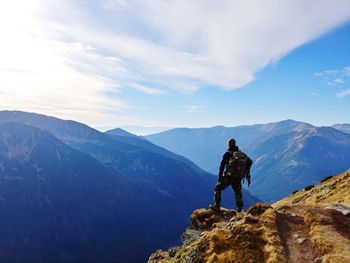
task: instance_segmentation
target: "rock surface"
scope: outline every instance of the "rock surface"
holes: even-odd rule
[[[183,235],[183,245],[166,251],[158,251],[151,255],[148,262],[265,262],[332,262],[341,263],[350,262],[350,218],[347,213],[350,199],[350,171],[323,181],[308,191],[302,190],[272,205],[258,203],[251,207],[246,212],[238,213],[232,210],[223,209],[220,213],[207,209],[199,209],[194,211],[191,216],[191,225]]]

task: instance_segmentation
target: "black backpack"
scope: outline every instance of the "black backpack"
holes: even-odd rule
[[[226,168],[226,176],[233,177],[238,179],[241,180],[246,177],[250,172],[250,168],[252,164],[252,160],[243,152],[239,150],[234,152],[233,152],[228,164]]]

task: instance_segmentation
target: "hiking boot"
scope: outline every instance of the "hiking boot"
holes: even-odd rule
[[[209,208],[214,211],[216,212],[220,212],[220,205],[214,204],[212,205],[210,205]]]
[[[237,212],[242,212],[243,204],[243,202],[241,201],[239,201],[235,204],[237,204]]]

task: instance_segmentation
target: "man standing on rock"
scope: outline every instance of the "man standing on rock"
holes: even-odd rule
[[[232,138],[228,140],[228,149],[223,156],[220,166],[218,177],[218,181],[215,187],[214,194],[214,199],[215,203],[209,207],[215,211],[220,211],[221,193],[226,188],[230,185],[233,189],[236,201],[237,209],[238,212],[241,212],[243,207],[242,189],[242,185],[241,183],[242,179],[246,178],[248,182],[248,187],[250,184],[250,169],[253,162],[250,158],[237,147],[235,139]]]

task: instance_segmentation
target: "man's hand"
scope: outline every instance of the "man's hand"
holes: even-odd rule
[[[249,187],[251,183],[251,179],[250,174],[245,178],[247,178],[248,186]]]

